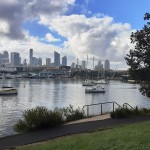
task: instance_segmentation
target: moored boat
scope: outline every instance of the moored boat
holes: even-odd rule
[[[105,93],[105,89],[103,87],[99,86],[94,86],[90,88],[87,88],[85,89],[85,93]]]
[[[99,80],[93,82],[96,84],[106,84],[110,83],[106,80],[103,79]]]
[[[11,95],[19,93],[17,92],[19,91],[15,88],[11,87],[2,87],[2,89],[0,89],[0,95]]]

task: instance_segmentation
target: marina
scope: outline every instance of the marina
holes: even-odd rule
[[[18,95],[0,96],[0,137],[8,136],[9,135],[16,134],[13,129],[13,126],[19,118],[21,118],[23,111],[29,109],[34,108],[37,106],[44,106],[49,109],[53,109],[57,107],[66,107],[71,104],[74,108],[78,107],[82,108],[85,105],[104,102],[115,101],[121,105],[124,103],[129,103],[131,106],[148,107],[150,106],[150,99],[142,95],[139,91],[139,85],[137,84],[127,83],[119,81],[109,81],[109,84],[104,84],[101,86],[105,88],[105,93],[90,93],[88,94],[84,92],[86,87],[82,86],[83,80],[71,79],[62,78],[60,79],[51,78],[47,79],[22,79],[19,78],[15,79],[9,79],[5,80],[5,82],[3,86],[7,85],[8,86],[16,87],[18,90]],[[95,106],[90,107],[89,114],[100,114],[100,106]],[[113,108],[111,107],[113,106],[107,105],[104,110],[106,112]],[[2,84],[2,79],[0,81]]]

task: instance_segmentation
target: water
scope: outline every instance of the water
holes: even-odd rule
[[[102,93],[93,94],[85,93],[85,87],[82,86],[82,80],[64,79],[11,79],[9,80],[5,80],[5,85],[3,82],[3,86],[13,86],[18,88],[18,95],[10,96],[0,96],[0,137],[9,135],[16,134],[13,130],[13,126],[20,117],[21,119],[22,112],[27,109],[33,108],[37,106],[45,106],[50,109],[54,109],[56,107],[66,107],[70,104],[74,106],[74,107],[78,107],[82,108],[86,104],[98,103],[102,102],[115,101],[121,105],[126,102],[133,106],[150,107],[150,99],[142,95],[139,91],[139,85],[135,84],[123,83],[119,81],[110,81],[110,83],[106,85],[101,85],[106,88],[106,93],[102,94]],[[90,108],[90,114],[96,114],[100,113],[100,106],[95,106]],[[107,105],[104,110],[105,111],[112,109],[112,105]],[[0,84],[2,85],[2,80],[0,80]]]

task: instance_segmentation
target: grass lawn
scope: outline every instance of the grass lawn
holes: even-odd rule
[[[129,125],[121,126],[110,129],[103,130],[90,133],[79,134],[55,139],[48,141],[31,145],[18,148],[17,150],[150,150],[150,121],[146,122],[145,122]]]

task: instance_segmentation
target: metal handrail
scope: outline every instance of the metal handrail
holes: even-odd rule
[[[130,105],[131,104],[125,103],[124,102],[123,107],[128,106],[132,109],[134,108]]]
[[[87,116],[89,116],[89,107],[95,105],[101,105],[101,115],[103,114],[103,110],[102,112],[103,108],[102,110],[103,107],[102,106],[105,104],[113,104],[113,113],[115,109],[114,105],[115,107],[115,104],[121,108],[123,107],[114,101],[110,102],[109,102],[97,103],[86,105],[84,105],[82,109],[84,109],[84,107],[87,107]]]

